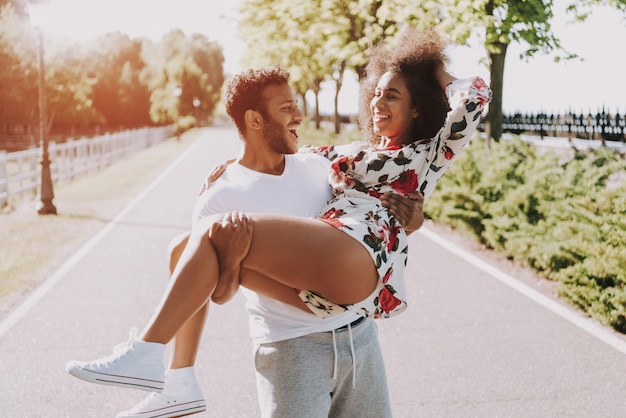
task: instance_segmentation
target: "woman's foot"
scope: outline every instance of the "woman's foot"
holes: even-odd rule
[[[169,370],[166,376],[166,382],[162,393],[152,393],[142,401],[129,410],[118,413],[115,418],[130,418],[134,417],[151,418],[160,417],[158,418],[176,417],[198,413],[206,410],[206,402],[193,372],[193,367],[185,367],[187,368]]]
[[[131,330],[129,341],[116,346],[113,353],[106,357],[89,362],[73,361],[67,362],[66,371],[77,378],[93,383],[138,389],[141,390],[162,392],[164,384],[164,368],[163,357],[165,345],[161,344],[135,340],[134,330]]]

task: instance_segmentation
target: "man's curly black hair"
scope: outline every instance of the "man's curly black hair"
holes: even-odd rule
[[[288,84],[290,73],[276,65],[271,67],[258,69],[250,69],[242,73],[236,75],[229,81],[224,94],[224,101],[227,114],[232,118],[240,134],[245,134],[245,123],[244,116],[246,111],[250,109],[256,110],[264,114],[266,114],[263,92],[266,87],[270,85],[275,85]]]
[[[420,32],[413,28],[409,28],[401,34],[396,45],[392,47],[385,43],[380,44],[372,49],[366,68],[366,74],[361,82],[359,97],[359,124],[366,140],[377,144],[380,138],[374,133],[370,105],[377,84],[382,75],[387,72],[392,72],[403,77],[411,96],[412,105],[416,107],[419,115],[414,128],[413,135],[414,140],[429,139],[433,137],[444,124],[449,107],[447,98],[435,75],[435,71],[446,63],[444,51],[446,45],[434,31]]]

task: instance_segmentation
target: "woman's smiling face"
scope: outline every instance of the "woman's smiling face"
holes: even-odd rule
[[[375,133],[383,137],[389,138],[388,145],[405,145],[410,143],[416,138],[412,138],[413,125],[418,115],[416,108],[412,104],[411,96],[402,77],[392,72],[386,72],[381,77],[377,85],[372,99],[370,105],[370,109]]]

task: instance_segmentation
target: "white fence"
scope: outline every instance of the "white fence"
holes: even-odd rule
[[[58,144],[51,142],[48,147],[51,164],[50,166],[53,183],[66,180],[70,180],[109,165],[116,160],[160,142],[171,136],[172,130],[170,126],[155,128],[146,128],[105,135],[92,138],[84,138],[77,140],[70,139],[64,143]],[[35,196],[40,187],[41,177],[41,148],[32,148],[24,151],[12,152],[0,151],[0,208],[7,206],[11,197],[23,198],[29,196]]]

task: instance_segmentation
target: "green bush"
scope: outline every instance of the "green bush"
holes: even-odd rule
[[[483,140],[477,139],[472,142],[442,180],[425,207],[426,214],[433,219],[470,233],[483,244],[536,270],[547,278],[559,281],[561,295],[596,319],[622,332],[626,332],[626,186],[623,181],[613,181],[607,186],[608,180],[620,173],[626,172],[626,163],[617,155],[607,150],[595,150],[584,153],[576,152],[573,158],[563,162],[563,156],[552,152],[539,152],[537,148],[520,140],[506,141],[487,146]]]

